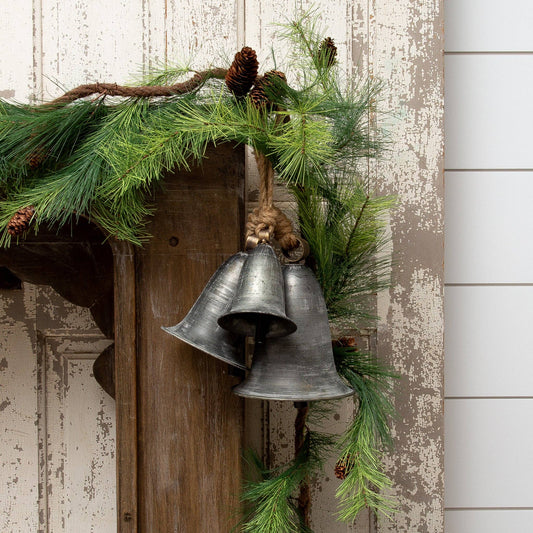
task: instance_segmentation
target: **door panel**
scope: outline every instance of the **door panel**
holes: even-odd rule
[[[42,355],[40,360],[42,383],[39,393],[42,410],[39,422],[39,436],[40,464],[47,465],[42,469],[43,481],[46,491],[42,496],[41,508],[46,511],[48,531],[56,533],[85,532],[111,533],[116,531],[115,479],[115,403],[100,387],[92,376],[92,366],[95,359],[110,342],[99,335],[89,335],[57,334],[39,337],[39,344]]]
[[[111,341],[103,337],[92,321],[89,310],[69,304],[48,287],[23,283],[23,290],[0,291],[0,531],[8,533],[90,533],[111,533],[116,531],[115,403],[100,387],[92,376],[93,361]]]

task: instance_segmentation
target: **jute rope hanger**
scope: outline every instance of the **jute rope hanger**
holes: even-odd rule
[[[259,201],[259,206],[252,211],[249,215],[246,227],[246,248],[252,248],[261,243],[269,243],[274,239],[278,242],[282,249],[286,251],[290,251],[295,249],[302,245],[302,240],[295,235],[292,223],[286,215],[278,208],[273,204],[274,176],[274,171],[271,163],[264,154],[254,149],[254,154],[257,164],[260,176]]]

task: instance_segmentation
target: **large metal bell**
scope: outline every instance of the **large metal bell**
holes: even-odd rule
[[[240,274],[248,254],[243,252],[239,252],[231,257],[217,269],[189,312],[181,322],[171,327],[162,327],[162,329],[194,347],[238,368],[245,369],[243,341],[240,337],[220,327],[217,322],[218,317],[226,311],[230,306],[239,281]]]
[[[286,337],[268,340],[263,343],[256,344],[251,369],[245,381],[232,390],[237,394],[244,397],[274,400],[309,401],[340,398],[351,395],[354,391],[343,382],[337,372],[335,366],[326,306],[319,283],[310,269],[303,265],[288,265],[283,268],[285,283],[287,313],[297,324],[296,332]]]
[[[285,314],[285,294],[283,277],[280,264],[272,247],[266,244],[260,244],[251,251],[242,269],[238,287],[235,293],[231,308],[218,319],[218,324],[224,328],[237,334],[245,336],[254,336],[259,339],[277,337],[288,335],[296,330],[296,324]]]

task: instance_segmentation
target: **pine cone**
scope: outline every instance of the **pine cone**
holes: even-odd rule
[[[263,76],[256,79],[254,87],[249,95],[256,108],[265,108],[271,104],[267,94],[266,89],[275,87],[276,80],[282,80],[286,83],[286,78],[284,73],[276,70],[266,72]]]
[[[270,103],[267,95],[262,84],[256,84],[249,94],[250,99],[255,107],[259,109],[262,108],[266,108]]]
[[[286,77],[284,73],[280,71],[276,70],[272,70],[267,72],[263,75],[264,83],[271,85],[273,84],[273,80],[274,78],[278,78],[286,82]]]
[[[350,347],[357,348],[357,345],[356,338],[352,336],[348,337],[349,336],[343,336],[334,341],[334,345],[340,347]]]
[[[241,51],[236,53],[234,60],[225,77],[226,84],[228,88],[235,96],[240,97],[246,95],[252,86],[257,76],[258,68],[258,63],[256,53],[251,47],[243,47]]]
[[[325,65],[328,68],[332,66],[336,63],[337,49],[332,38],[328,37],[322,41],[318,52],[320,63]]]
[[[338,460],[335,466],[334,472],[336,477],[339,479],[344,480],[350,472],[352,467],[351,462],[349,457]]]
[[[29,206],[19,210],[13,216],[9,221],[7,231],[12,236],[18,236],[24,233],[28,228],[31,220],[35,212],[33,206]]]

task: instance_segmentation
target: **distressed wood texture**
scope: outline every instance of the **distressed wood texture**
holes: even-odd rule
[[[3,496],[0,509],[0,530],[8,532],[46,531],[115,531],[114,406],[112,400],[100,389],[91,374],[92,362],[108,342],[97,329],[88,310],[64,301],[52,288],[24,283],[22,290],[0,292],[0,445],[0,484]]]
[[[57,330],[46,334],[38,333],[38,349],[39,454],[40,476],[40,532],[68,533],[74,531],[81,533],[89,533],[96,530],[103,533],[114,533],[116,529],[115,480],[115,403],[98,385],[91,374],[92,365],[97,356],[111,342],[96,331],[92,334],[76,334],[69,330],[65,331]]]
[[[441,0],[423,2],[379,0],[372,0],[370,18],[370,73],[385,82],[383,109],[390,117],[385,125],[390,134],[389,156],[374,167],[376,185],[384,193],[397,195],[398,205],[391,215],[392,250],[396,263],[392,273],[393,286],[390,291],[379,296],[379,308],[383,321],[378,331],[378,353],[402,375],[396,388],[396,405],[399,415],[394,424],[395,451],[385,459],[393,482],[393,494],[400,502],[400,509],[391,520],[381,520],[378,525],[378,532],[412,533],[439,533],[443,531],[443,253],[443,19]]]
[[[131,378],[137,381],[137,474],[127,467],[126,457],[120,455],[120,531],[186,532],[191,531],[229,531],[236,520],[239,504],[243,408],[241,400],[230,392],[236,380],[228,375],[227,365],[165,333],[160,327],[177,324],[184,317],[217,267],[240,247],[243,218],[243,197],[244,183],[243,150],[225,144],[210,151],[202,167],[168,176],[163,189],[153,198],[157,209],[148,229],[153,236],[147,244],[133,253],[115,248],[117,281],[116,304],[117,335],[116,342],[117,359],[116,368],[118,409],[125,409],[129,419],[119,413],[119,428],[124,437],[135,432],[134,407],[131,403]],[[127,453],[135,462],[135,447],[123,440],[119,445],[119,454]],[[137,362],[136,375],[131,363],[135,353]],[[123,490],[133,499],[125,502]],[[127,371],[126,379],[120,375],[122,367]],[[137,491],[131,476],[137,477]]]
[[[134,533],[138,532],[137,523],[138,509],[137,494],[138,474],[137,451],[137,365],[136,354],[137,336],[135,296],[135,265],[134,250],[131,244],[120,241],[112,241],[114,261],[115,347],[115,398],[118,406],[117,411],[117,514],[118,532],[123,533]]]
[[[37,448],[38,437],[37,418],[37,395],[36,391],[37,359],[35,354],[36,338],[36,287],[31,286],[22,291],[0,291],[0,467],[0,531],[37,531],[39,520],[37,505],[38,497],[39,472]]]

